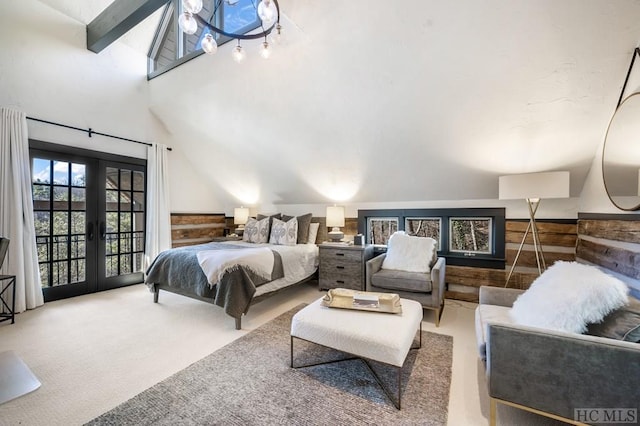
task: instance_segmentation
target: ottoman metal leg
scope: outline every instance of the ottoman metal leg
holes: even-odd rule
[[[320,362],[311,364],[301,365],[294,367],[293,353],[294,351],[294,336],[290,335],[290,368],[303,368],[327,364],[350,360],[359,359],[363,361],[363,362],[375,379],[379,386],[383,391],[387,397],[399,411],[401,408],[402,378],[402,367],[398,367],[390,364],[384,363],[383,364],[392,366],[397,369],[397,399],[394,399],[392,394],[382,381],[378,375],[373,369],[366,358],[357,356],[336,360],[324,362]],[[419,335],[419,345],[416,347],[413,346],[409,349],[420,349],[422,344],[422,322],[420,322],[418,333]],[[297,337],[298,339],[307,341],[316,345],[327,347],[326,346]]]

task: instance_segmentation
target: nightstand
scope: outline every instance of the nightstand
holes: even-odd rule
[[[373,257],[373,245],[359,246],[352,245],[324,244],[320,244],[319,247],[320,258],[319,263],[319,286],[320,290],[327,290],[333,288],[344,288],[365,291],[365,262]]]

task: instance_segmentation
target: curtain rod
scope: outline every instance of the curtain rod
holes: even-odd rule
[[[26,118],[29,120],[57,126],[79,131],[87,133],[90,138],[94,134],[96,135],[108,137],[125,141],[141,144],[149,146],[153,146],[153,144],[117,136],[94,131],[91,128],[85,129],[80,128],[63,124],[27,116]],[[167,147],[167,151],[172,151],[172,147]]]

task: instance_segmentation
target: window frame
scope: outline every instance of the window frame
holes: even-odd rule
[[[182,55],[186,47],[186,39],[187,35],[182,32],[178,25],[178,18],[182,10],[182,4],[181,0],[171,0],[164,9],[163,13],[150,46],[147,58],[147,80],[150,80],[183,64],[205,53],[201,48],[195,50],[186,54]],[[176,59],[169,65],[159,69],[155,67],[154,60],[161,49],[170,28],[170,25],[172,17],[176,36],[175,45]],[[237,30],[236,34],[246,34],[261,27],[261,23],[256,13],[256,20],[251,24]],[[223,28],[224,24],[224,10],[228,5],[223,1],[221,5],[222,10],[217,15],[213,17],[215,21],[213,25]],[[218,47],[236,39],[224,35],[213,33]],[[204,28],[201,37],[205,33]]]
[[[419,209],[372,209],[358,210],[358,233],[365,235],[365,243],[370,245],[370,239],[368,225],[368,218],[398,218],[398,231],[404,231],[406,227],[406,220],[418,218],[432,219],[441,218],[440,239],[438,246],[438,255],[447,259],[447,264],[459,266],[485,267],[495,269],[505,269],[505,208],[447,208]],[[477,218],[491,218],[491,225],[490,241],[491,253],[472,253],[461,251],[450,251],[450,218],[460,218],[464,219]],[[386,246],[377,245],[374,251],[381,252],[386,251]]]

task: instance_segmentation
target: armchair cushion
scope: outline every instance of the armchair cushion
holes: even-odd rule
[[[371,276],[371,283],[376,287],[392,290],[427,293],[432,291],[432,286],[431,277],[429,273],[410,272],[386,269],[382,269]]]
[[[382,265],[382,269],[393,270],[397,270],[410,272],[429,273],[436,249],[436,242],[433,238],[410,236],[401,231],[393,233],[388,242],[387,255]]]

